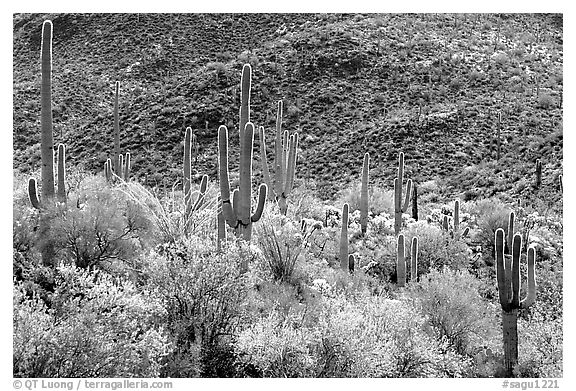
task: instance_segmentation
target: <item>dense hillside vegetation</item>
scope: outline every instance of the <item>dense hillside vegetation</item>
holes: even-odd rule
[[[15,14],[13,20],[13,100],[14,182],[13,187],[14,377],[562,377],[563,356],[563,285],[562,114],[563,36],[561,15],[431,14]]]

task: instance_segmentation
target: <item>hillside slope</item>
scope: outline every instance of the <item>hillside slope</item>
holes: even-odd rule
[[[13,21],[14,169],[25,172],[39,168],[40,73],[39,68],[40,34],[43,19],[51,19],[54,25],[53,58],[53,101],[55,141],[68,144],[68,162],[98,172],[111,152],[114,82],[121,81],[120,125],[123,133],[122,150],[132,152],[134,173],[148,184],[169,187],[181,176],[182,148],[185,126],[197,128],[201,152],[196,169],[216,179],[216,130],[222,123],[235,130],[238,121],[240,69],[246,61],[253,65],[252,107],[254,124],[266,126],[270,143],[277,100],[285,101],[284,128],[301,133],[298,179],[302,181],[315,180],[321,196],[330,199],[344,185],[359,178],[364,150],[372,153],[372,179],[384,187],[392,187],[399,150],[406,153],[406,175],[419,183],[434,179],[441,181],[446,198],[464,193],[469,198],[495,195],[532,197],[535,159],[543,160],[543,188],[551,202],[562,197],[557,189],[562,167],[562,93],[563,47],[562,16],[554,15],[370,14],[366,15],[316,14],[51,14],[41,15],[15,14]],[[496,164],[497,113],[501,113],[501,160]],[[254,167],[259,174],[259,153]]]

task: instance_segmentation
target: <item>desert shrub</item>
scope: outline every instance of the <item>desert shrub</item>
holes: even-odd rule
[[[538,306],[531,309],[531,316],[527,320],[520,318],[518,324],[519,342],[519,364],[515,371],[516,375],[523,377],[539,378],[540,377],[563,377],[563,322],[561,317],[553,319],[547,319]]]
[[[406,254],[408,260],[410,256],[409,247],[413,237],[418,237],[418,275],[425,274],[434,269],[441,269],[446,266],[458,270],[467,268],[470,260],[471,251],[463,241],[451,239],[450,234],[435,226],[431,225],[424,221],[419,221],[409,225],[404,232],[407,249]],[[410,264],[407,259],[407,264]]]
[[[132,283],[112,277],[104,272],[90,272],[70,266],[63,266],[57,269],[55,288],[48,305],[36,295],[27,295],[21,283],[15,284],[13,303],[14,307],[13,320],[14,334],[13,363],[13,375],[19,377],[154,377],[159,375],[162,360],[170,348],[162,328],[158,326],[165,313],[155,297],[144,291],[138,291]]]
[[[250,326],[240,334],[235,347],[241,368],[251,368],[257,377],[310,377],[314,375],[313,370],[314,359],[308,349],[312,336],[307,329],[293,327],[289,320],[280,320],[273,313]]]
[[[537,106],[538,108],[547,109],[554,106],[555,104],[554,98],[551,95],[543,93],[538,96],[537,101]]]
[[[494,199],[484,199],[474,202],[470,202],[462,205],[462,209],[468,212],[473,217],[470,225],[475,225],[478,227],[473,232],[473,240],[482,246],[483,252],[486,256],[485,259],[489,264],[493,264],[495,250],[494,247],[494,236],[497,229],[502,227],[507,233],[510,210],[506,205],[499,201]]]
[[[375,185],[370,185],[369,188],[368,198],[369,204],[369,214],[376,215],[383,213],[394,214],[394,197],[393,190],[387,190]],[[351,211],[360,210],[360,196],[361,184],[359,180],[358,182],[342,190],[336,203],[338,205],[343,205],[344,203],[348,203]]]
[[[220,255],[216,253],[215,244],[193,235],[186,240],[160,246],[149,254],[144,272],[146,284],[160,300],[167,313],[166,326],[170,333],[171,340],[177,348],[168,358],[163,375],[175,377],[212,376],[232,376],[235,368],[227,366],[231,361],[231,357],[225,358],[233,335],[237,332],[244,312],[243,308],[249,287],[253,285],[250,281],[250,273],[242,273],[249,266],[246,260],[252,256],[252,250],[244,246],[239,246],[231,238]],[[213,365],[216,361],[221,363],[220,367]],[[215,357],[221,358],[215,361]]]
[[[445,269],[441,271],[433,270],[425,276],[417,284],[410,284],[409,296],[413,298],[419,311],[424,314],[426,320],[435,330],[438,334],[439,339],[446,338],[450,346],[463,355],[471,355],[483,346],[490,345],[493,349],[497,347],[497,333],[499,327],[491,307],[480,297],[479,292],[481,282],[466,271],[454,271]]]
[[[315,230],[322,227],[307,227],[303,230],[299,227],[289,218],[280,214],[275,213],[275,209],[269,208],[255,227],[256,236],[256,240],[266,261],[265,266],[275,280],[280,281],[291,281],[299,258],[307,245],[310,235],[313,235]]]
[[[345,377],[419,377],[462,376],[470,372],[471,360],[462,357],[426,332],[424,320],[409,303],[376,296],[360,296],[352,300],[341,294],[330,294],[317,303],[312,320],[307,315],[299,313],[280,317],[274,313],[265,315],[242,332],[235,347],[240,367],[251,369],[254,376]]]
[[[151,222],[140,206],[128,198],[116,188],[107,187],[103,179],[94,177],[87,177],[76,193],[70,196],[67,208],[62,209],[52,220],[49,235],[61,259],[70,259],[78,266],[84,268],[95,266],[109,269],[121,266],[118,261],[125,263],[132,264],[141,250],[146,249],[146,245],[154,245]]]

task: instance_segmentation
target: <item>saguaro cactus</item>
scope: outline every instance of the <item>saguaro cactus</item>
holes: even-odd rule
[[[264,180],[268,188],[268,199],[271,201],[277,201],[279,205],[281,213],[286,215],[288,206],[287,199],[293,188],[297,158],[298,138],[298,132],[290,136],[287,130],[282,133],[282,101],[278,101],[276,127],[275,148],[274,181],[272,181],[268,167],[264,127],[259,127],[259,137],[262,166]]]
[[[340,267],[345,271],[349,266],[349,261],[348,230],[349,206],[346,202],[342,209],[342,217],[340,241],[340,251],[339,255],[340,263]]]
[[[412,198],[412,218],[416,221],[418,221],[418,203],[417,198],[418,196],[417,191],[417,187],[416,183],[413,183]]]
[[[402,205],[402,191],[404,171],[404,153],[400,151],[399,158],[399,163],[397,176],[394,181],[394,189],[395,211],[395,235],[398,235],[400,233],[402,222],[402,214],[405,213],[408,208],[410,197],[412,182],[411,178],[407,180],[405,196],[404,202]]]
[[[412,238],[411,251],[411,279],[412,283],[417,281],[417,277],[418,251],[418,240],[417,236]]]
[[[236,230],[237,236],[241,236],[247,241],[251,240],[252,223],[259,220],[263,211],[267,192],[267,188],[265,184],[261,184],[259,190],[258,204],[255,213],[251,215],[251,197],[252,157],[253,137],[254,127],[252,123],[246,124],[246,131],[242,133],[245,139],[241,144],[243,148],[240,152],[240,178],[239,189],[235,190],[231,199],[230,195],[228,165],[228,129],[224,126],[220,126],[218,134],[219,146],[219,166],[220,186],[222,201],[222,209],[225,220],[230,226]]]
[[[114,112],[114,157],[113,161],[114,163],[113,170],[120,175],[121,171],[121,167],[120,161],[121,157],[120,140],[119,115],[119,83],[117,80],[115,83],[115,89]]]
[[[397,238],[397,262],[396,266],[397,276],[397,283],[399,287],[404,287],[406,282],[406,270],[405,247],[405,238],[403,234],[399,234]]]
[[[185,232],[188,232],[190,228],[192,213],[197,210],[200,209],[203,203],[207,187],[208,177],[207,175],[202,176],[198,197],[193,204],[192,199],[191,182],[192,184],[191,169],[192,159],[191,157],[194,145],[193,139],[194,137],[192,129],[188,127],[185,132],[183,174],[184,175],[183,182],[183,186],[185,210]]]
[[[535,267],[535,250],[532,246],[528,250],[528,291],[525,299],[520,300],[520,256],[522,245],[522,239],[520,234],[514,235],[511,255],[504,255],[504,231],[500,227],[495,234],[496,272],[498,286],[499,298],[502,309],[502,316],[504,359],[505,366],[508,377],[512,377],[514,368],[518,362],[518,339],[517,324],[518,310],[527,308],[535,302],[536,298]]]
[[[454,229],[454,238],[457,240],[461,238],[466,237],[469,233],[469,227],[467,227],[462,231],[461,232],[460,225],[460,218],[459,214],[460,208],[460,202],[459,200],[455,200],[454,207],[453,221]]]
[[[51,82],[52,60],[52,30],[53,26],[51,21],[47,20],[43,22],[42,32],[41,55],[41,154],[42,166],[41,170],[42,184],[42,198],[47,201],[55,196],[54,169],[53,132],[51,99]]]
[[[63,203],[66,202],[65,178],[65,144],[59,144],[58,149],[58,166],[57,173],[58,171],[57,182],[58,183],[57,190],[57,197],[58,201]]]
[[[368,195],[369,173],[369,165],[370,159],[369,154],[367,151],[364,155],[362,173],[361,191],[360,198],[360,220],[361,230],[362,234],[366,234],[367,229],[368,215]]]

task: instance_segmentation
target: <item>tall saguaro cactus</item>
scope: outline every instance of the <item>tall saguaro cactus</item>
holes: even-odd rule
[[[453,221],[454,229],[454,237],[457,241],[458,239],[466,237],[469,233],[470,230],[468,226],[462,231],[461,232],[460,225],[460,201],[455,199],[454,210],[453,218],[454,222]]]
[[[120,164],[121,157],[120,138],[119,115],[119,83],[117,80],[115,83],[115,89],[114,112],[114,151],[113,165],[114,172],[121,176],[121,162]]]
[[[62,203],[66,202],[65,177],[65,144],[59,144],[58,149],[58,154],[57,183],[58,183],[57,188],[57,196],[58,202]]]
[[[367,151],[364,155],[362,173],[361,191],[360,198],[360,220],[361,230],[362,234],[366,234],[367,229],[368,215],[368,208],[369,204],[368,197],[369,171],[369,167],[370,159],[369,154]]]
[[[51,21],[47,20],[43,22],[42,32],[41,55],[41,154],[42,166],[41,170],[42,182],[42,196],[45,201],[55,197],[54,166],[53,131],[51,96],[52,49],[52,32],[53,26]]]
[[[254,125],[250,121],[250,101],[251,67],[247,63],[243,68],[241,82],[240,128],[240,147],[239,188],[233,192],[232,198],[230,194],[228,163],[228,129],[222,125],[218,131],[219,169],[220,186],[222,205],[222,213],[227,223],[236,230],[236,234],[247,241],[251,240],[252,223],[258,221],[262,214],[267,195],[267,188],[266,184],[261,184],[259,189],[258,202],[255,212],[251,215],[252,185],[252,158],[254,134]]]
[[[500,228],[495,232],[496,273],[498,286],[499,298],[502,309],[502,316],[504,359],[505,366],[508,377],[512,377],[514,368],[518,362],[518,335],[517,326],[518,310],[527,308],[535,302],[536,298],[535,267],[535,250],[532,246],[528,250],[528,290],[526,299],[520,300],[520,256],[522,245],[522,238],[520,234],[514,235],[511,255],[504,255],[505,232]]]
[[[410,200],[410,197],[412,182],[411,178],[407,180],[404,203],[402,205],[402,191],[404,171],[404,153],[400,151],[399,158],[399,162],[397,176],[394,181],[394,189],[395,211],[395,222],[394,227],[396,236],[400,233],[402,222],[402,214],[407,211]]]
[[[397,283],[399,287],[404,287],[406,282],[406,270],[405,247],[405,238],[403,234],[399,234],[397,238],[397,262],[396,266],[397,278]]]
[[[264,126],[259,128],[259,133],[260,151],[262,162],[262,168],[264,180],[268,188],[268,199],[271,201],[277,201],[279,205],[281,213],[286,215],[288,206],[287,199],[293,188],[297,158],[298,140],[298,132],[290,136],[287,130],[282,133],[282,101],[278,102],[276,125],[275,150],[274,181],[272,181],[267,161]]]
[[[340,238],[340,250],[339,254],[340,266],[343,270],[349,269],[349,261],[348,230],[349,206],[346,202],[343,206],[342,213],[341,235]]]
[[[412,238],[411,251],[411,279],[412,283],[417,281],[418,257],[418,236],[417,238],[416,236]]]
[[[539,158],[536,162],[535,171],[536,180],[535,181],[535,187],[536,189],[540,188],[541,184],[542,172],[542,164],[540,159]]]

